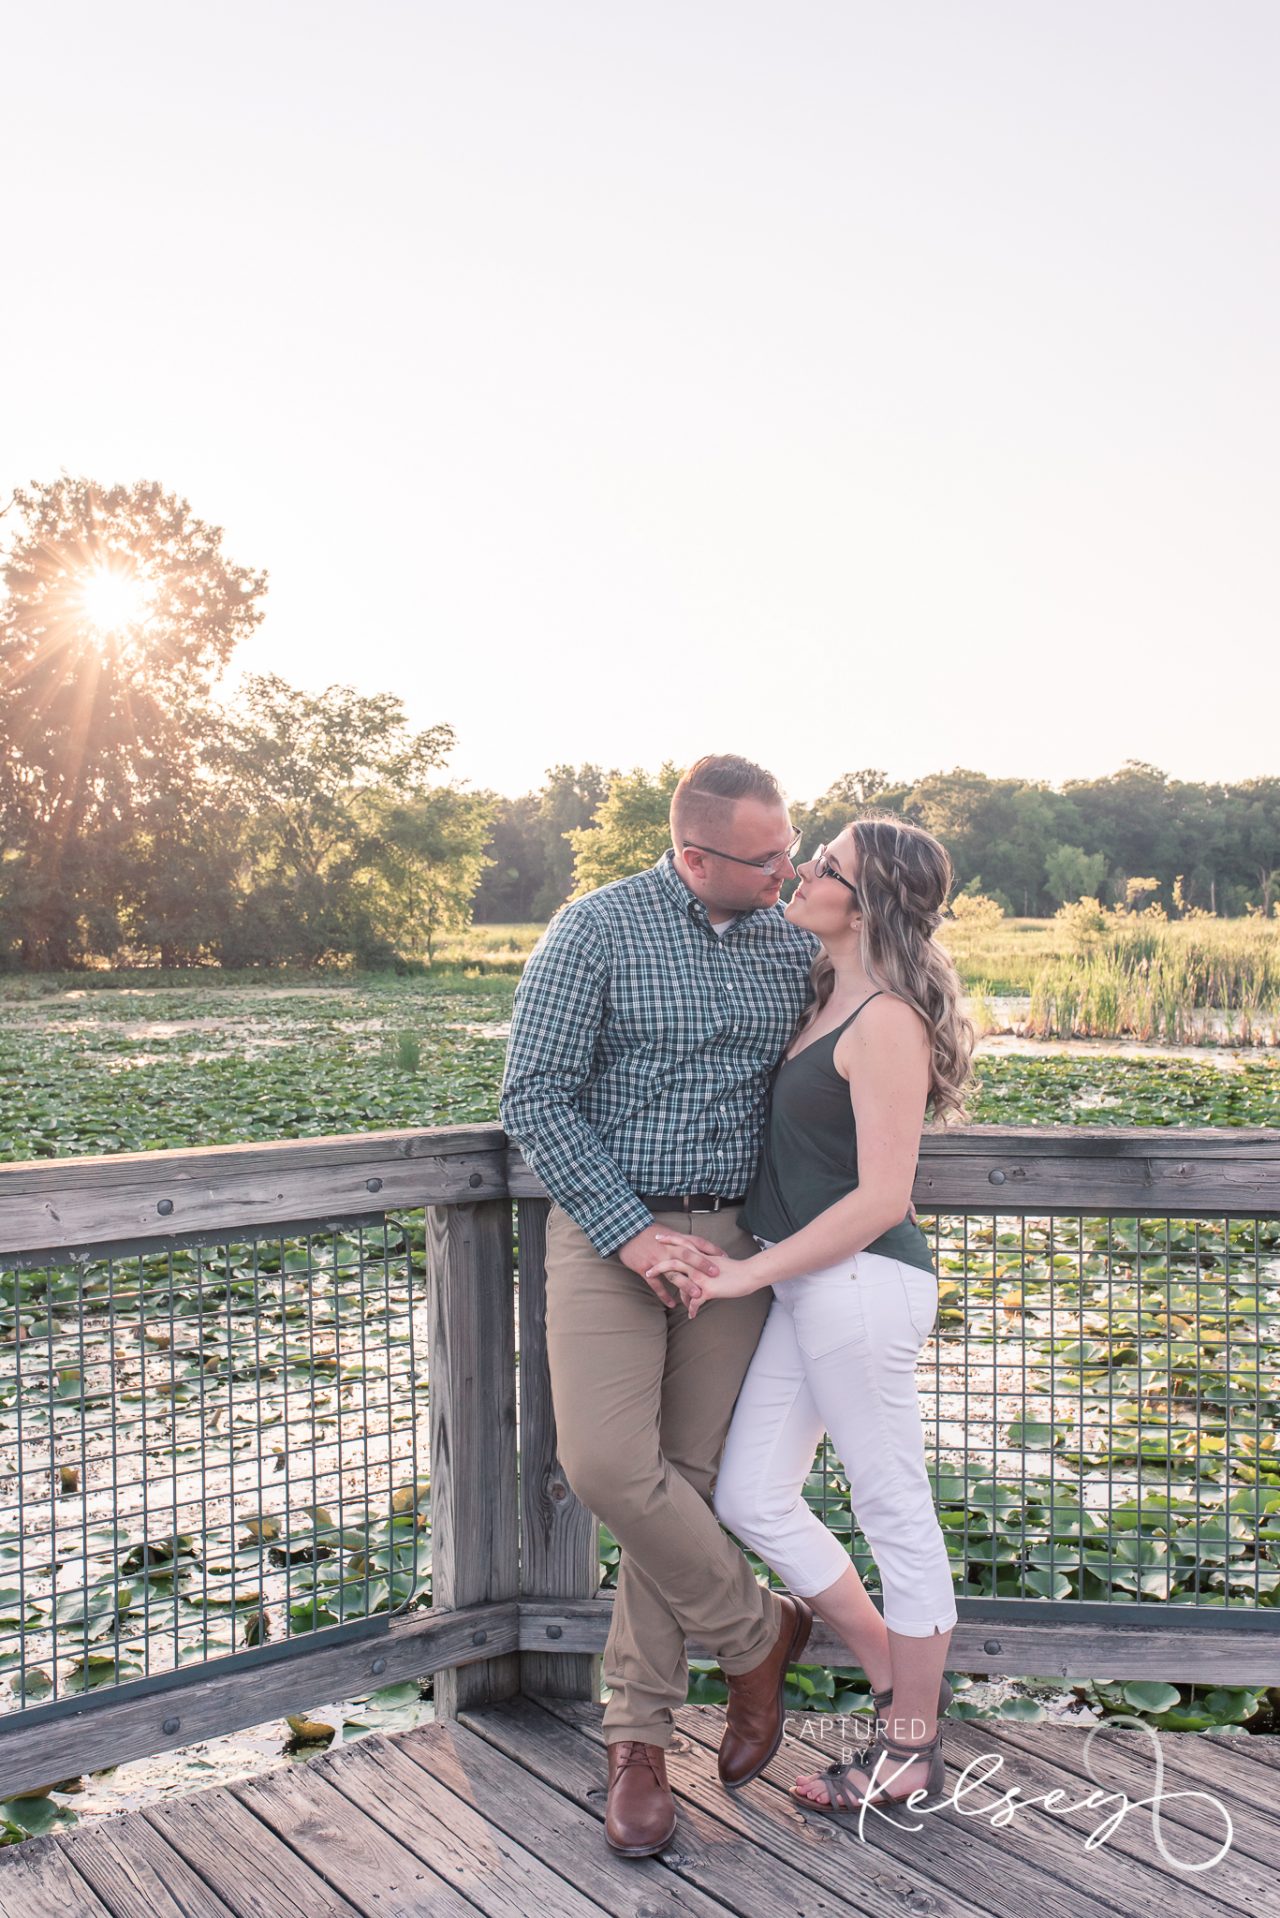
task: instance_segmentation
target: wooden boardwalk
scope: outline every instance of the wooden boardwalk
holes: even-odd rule
[[[865,1912],[880,1918],[1131,1918],[1224,1918],[1275,1911],[1280,1805],[1280,1740],[1160,1737],[1165,1793],[1193,1789],[1212,1793],[1229,1812],[1234,1829],[1229,1851],[1207,1871],[1181,1871],[1160,1854],[1149,1811],[1131,1810],[1105,1844],[1086,1850],[1085,1841],[1118,1802],[1063,1815],[1025,1808],[1002,1830],[989,1813],[1014,1784],[1026,1798],[1059,1788],[1072,1806],[1097,1787],[1145,1800],[1157,1787],[1152,1744],[1143,1734],[1100,1733],[1087,1754],[1081,1729],[948,1720],[946,1744],[950,1785],[973,1759],[1004,1760],[989,1782],[909,1830],[869,1816],[862,1836],[802,1811],[785,1793],[793,1777],[833,1753],[789,1736],[766,1775],[733,1796],[721,1789],[714,1769],[723,1716],[708,1707],[686,1707],[668,1762],[681,1816],[675,1841],[659,1859],[618,1859],[602,1839],[604,1758],[598,1706],[521,1698],[401,1735],[371,1735],[310,1762],[234,1786],[211,1789],[0,1852],[0,1913],[5,1918],[385,1918],[488,1913],[497,1918],[572,1918],[603,1912],[638,1918],[768,1918]],[[1213,1856],[1226,1831],[1214,1807],[1198,1799],[1170,1799],[1160,1822],[1167,1852],[1187,1863]]]

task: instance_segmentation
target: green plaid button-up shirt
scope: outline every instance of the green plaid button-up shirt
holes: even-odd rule
[[[757,1164],[772,1073],[810,996],[809,968],[819,948],[815,937],[787,921],[779,905],[748,912],[716,934],[703,905],[679,877],[670,848],[653,867],[569,903],[555,915],[530,956],[516,993],[500,1106],[501,1122],[555,1200],[605,1257],[653,1222],[636,1193],[710,1193],[732,1198],[745,1192]]]

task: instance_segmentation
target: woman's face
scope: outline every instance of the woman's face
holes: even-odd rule
[[[817,854],[801,862],[797,869],[799,882],[785,910],[788,919],[812,932],[825,942],[828,937],[840,938],[860,921],[860,909],[848,885],[856,885],[858,860],[856,841],[851,828],[846,828],[825,847],[825,858],[820,860]],[[816,869],[820,864],[824,868],[821,877]]]

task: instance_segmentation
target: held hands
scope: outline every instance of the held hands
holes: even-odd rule
[[[708,1261],[692,1261],[682,1248],[689,1242],[676,1235],[659,1231],[656,1236],[664,1252],[643,1275],[656,1291],[665,1274],[678,1288],[692,1321],[701,1306],[714,1300],[743,1297],[758,1289],[761,1282],[753,1276],[754,1258],[732,1259],[716,1248],[718,1266],[711,1266]]]
[[[666,1307],[676,1307],[681,1298],[654,1269],[667,1252],[668,1245],[678,1249],[683,1256],[685,1270],[708,1276],[716,1275],[723,1255],[716,1244],[700,1237],[663,1232],[655,1222],[618,1249],[617,1256],[627,1268],[645,1278],[651,1289]]]

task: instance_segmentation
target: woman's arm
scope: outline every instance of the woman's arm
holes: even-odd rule
[[[685,1291],[687,1299],[737,1296],[831,1265],[858,1252],[907,1215],[916,1171],[929,1082],[929,1041],[924,1021],[906,1002],[886,996],[873,1002],[836,1043],[834,1062],[849,1082],[852,1116],[857,1131],[859,1187],[831,1205],[802,1229],[744,1261],[732,1261],[721,1255],[721,1278],[695,1278]],[[653,1269],[677,1271],[677,1256]]]

